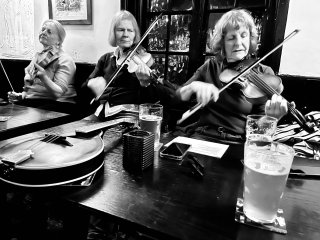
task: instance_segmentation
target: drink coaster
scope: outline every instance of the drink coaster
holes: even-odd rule
[[[255,227],[266,230],[279,233],[282,234],[287,234],[285,219],[283,215],[283,211],[282,209],[278,209],[277,213],[277,217],[275,219],[273,223],[264,224],[255,222],[250,219],[246,217],[243,211],[243,198],[239,197],[238,196],[237,200],[235,217],[235,221],[250,226]]]

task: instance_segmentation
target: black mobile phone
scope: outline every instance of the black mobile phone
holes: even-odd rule
[[[161,151],[160,152],[160,156],[163,157],[175,160],[182,160],[185,155],[191,146],[190,144],[181,143],[175,142],[173,142],[167,147]]]

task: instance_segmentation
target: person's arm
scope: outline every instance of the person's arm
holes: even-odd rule
[[[106,62],[106,56],[110,56],[108,55],[103,55],[98,61],[93,71],[89,76],[87,80],[82,86],[82,88],[86,88],[87,87],[91,91],[94,96],[95,97],[100,96],[103,92],[107,84],[106,78],[105,80],[104,77],[104,73],[103,71],[107,63]]]
[[[266,115],[274,117],[278,119],[279,120],[288,113],[288,106],[287,102],[281,95],[275,94],[270,98],[272,99],[267,100],[265,104],[264,111]],[[265,74],[275,75],[274,71],[271,68],[267,66],[262,65],[262,72]],[[279,85],[276,90],[279,94],[281,94],[284,88],[281,78],[279,78]]]
[[[274,94],[271,99],[266,102],[265,109],[265,114],[276,118],[279,120],[288,113],[288,105],[286,100],[280,95]]]
[[[28,86],[33,84],[34,76],[34,63],[36,59],[36,55],[24,70],[25,72],[24,81],[24,85],[23,89],[26,89]],[[24,100],[26,96],[26,91],[18,92],[11,91],[7,93],[8,101],[11,103],[20,101]]]
[[[25,93],[24,91],[19,93],[15,92],[8,92],[8,100],[11,104],[12,103],[24,100],[26,96],[26,91]]]
[[[187,83],[176,91],[178,95],[182,101],[186,101],[190,100],[191,96],[195,94],[197,99],[197,102],[204,106],[210,101],[213,100],[213,101],[217,101],[219,97],[219,90],[214,84],[212,80],[215,77],[209,69],[210,68],[209,61],[206,62],[206,63],[201,66],[187,82]]]
[[[143,57],[141,56],[136,56],[132,58],[133,64],[136,64],[137,66],[135,72],[136,76],[140,83],[140,86],[144,87],[148,87],[150,85],[152,76],[151,75],[151,69],[154,64],[154,60],[151,54],[145,52]],[[144,58],[146,59],[141,59]]]
[[[58,85],[52,81],[46,73],[45,69],[40,66],[39,65],[35,63],[34,65],[36,70],[37,70],[36,77],[38,77],[51,94],[57,98],[61,96],[63,92],[62,88]]]
[[[65,55],[61,55],[57,61],[58,61],[57,67],[54,72],[54,78],[50,79],[46,72],[46,70],[37,64],[35,63],[34,65],[37,71],[36,75],[42,82],[51,94],[57,98],[61,96],[68,90],[68,86],[69,84],[73,79],[76,69],[75,63],[71,57]]]

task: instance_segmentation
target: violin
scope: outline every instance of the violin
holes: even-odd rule
[[[268,96],[270,98],[274,94],[280,95],[280,93],[282,90],[282,86],[281,79],[275,76],[271,76],[266,74],[261,74],[254,70],[254,66],[255,67],[266,58],[278,49],[287,41],[299,32],[300,30],[296,29],[291,33],[279,44],[269,52],[261,58],[253,62],[245,62],[239,68],[241,71],[235,75],[236,72],[226,71],[221,77],[227,84],[219,90],[219,94],[232,84],[236,82],[242,84],[245,94],[250,97]],[[295,108],[294,104],[290,103],[287,100],[288,109],[291,114],[295,119],[300,126],[305,130],[310,133],[316,131],[316,127],[314,123],[308,122],[304,116]],[[177,125],[181,123],[201,108],[201,104],[198,103],[183,114],[181,118],[177,121]],[[247,76],[246,80],[243,80],[243,76]]]
[[[106,90],[116,77],[124,66],[129,64],[127,60],[132,61],[132,59],[139,61],[139,59],[133,56],[137,54],[137,50],[140,46],[143,41],[151,31],[156,24],[158,20],[159,20],[163,13],[160,13],[149,27],[140,40],[133,48],[129,53],[125,55],[125,57],[121,63],[111,77],[109,82],[108,83],[105,87],[101,94],[95,98],[92,99],[91,104],[95,101],[98,101],[102,95],[105,90]]]
[[[255,68],[253,68],[247,73],[243,77],[238,77],[234,83],[239,85],[244,95],[249,99],[253,99],[262,97],[266,96],[269,98],[271,98],[273,94],[281,94],[283,87],[281,78],[275,75],[262,73]],[[250,65],[256,60],[252,59],[247,59],[242,61],[238,64],[232,69],[228,68],[221,72],[219,76],[221,82],[225,83],[229,83],[235,76],[237,76],[240,71]]]
[[[242,87],[242,91],[247,98],[251,99],[258,98],[266,96],[270,99],[274,94],[280,95],[283,89],[282,80],[277,76],[258,72],[256,68],[252,68],[245,74],[241,77],[236,77],[239,71],[246,68],[254,63],[255,61],[254,59],[242,60],[234,69],[225,69],[219,76],[220,80],[225,83],[229,83],[233,79],[237,79],[233,82],[238,84]],[[308,132],[314,132],[315,125],[307,121],[301,113],[301,112],[296,109],[293,103],[289,103],[284,97],[283,99],[287,102],[288,110],[291,115],[298,123],[302,127]]]
[[[149,67],[152,65],[152,61],[149,61],[152,59],[152,55],[150,53],[146,52],[145,48],[144,48],[140,46],[136,49],[134,54],[129,58],[127,58],[127,56],[132,50],[129,49],[129,50],[124,51],[122,55],[117,59],[117,65],[121,65],[122,63],[128,66],[128,71],[131,73],[136,72],[137,69],[140,64],[144,64]]]
[[[137,71],[139,65],[144,65],[148,70],[150,74],[151,78],[151,80],[155,83],[159,83],[157,74],[152,70],[151,71],[150,67],[153,63],[153,59],[151,54],[147,52],[146,51],[144,47],[139,46],[131,56],[130,58],[127,57],[130,52],[134,50],[128,50],[123,53],[117,60],[117,65],[121,65],[122,64],[127,65],[127,69],[129,73],[133,73]]]
[[[176,86],[169,81],[162,81],[162,82],[159,80],[160,78],[155,71],[155,70],[150,69],[150,65],[151,67],[153,63],[154,62],[151,54],[147,52],[146,52],[145,48],[144,48],[140,46],[136,51],[137,52],[130,57],[132,58],[127,58],[127,56],[130,52],[132,50],[128,50],[118,59],[117,60],[117,65],[119,65],[123,63],[128,66],[128,72],[132,73],[137,71],[138,66],[142,64],[143,65],[145,65],[149,72],[151,77],[149,80],[155,84],[157,84],[161,83],[164,85],[172,89],[176,90],[178,86]]]

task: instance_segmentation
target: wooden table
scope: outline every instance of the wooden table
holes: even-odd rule
[[[87,187],[67,188],[62,197],[71,208],[67,208],[66,213],[73,222],[78,218],[70,213],[80,212],[91,213],[109,217],[113,220],[133,227],[139,231],[161,239],[205,240],[218,239],[272,239],[276,240],[293,239],[320,239],[320,180],[289,178],[286,187],[283,199],[281,203],[286,221],[288,234],[284,235],[255,228],[240,224],[234,220],[236,202],[242,179],[243,166],[240,161],[243,156],[243,147],[239,145],[230,147],[221,159],[217,159],[206,156],[198,156],[205,166],[205,174],[203,179],[198,179],[193,176],[189,168],[185,166],[180,166],[177,162],[160,158],[156,155],[153,166],[143,172],[143,175],[136,175],[128,173],[122,166],[122,145],[120,144],[105,153],[105,166],[96,177],[91,186]],[[61,132],[69,131],[86,123],[82,120],[52,128]],[[106,142],[111,144],[112,135],[105,138]],[[163,143],[169,141],[172,137],[162,139]],[[2,141],[0,145],[4,144],[10,140]],[[78,226],[76,231],[81,231]]]
[[[64,113],[57,112],[40,109],[14,104],[9,104],[4,106],[0,106],[0,117],[7,116],[10,118],[6,121],[0,121],[0,140],[2,140],[10,138],[42,129],[65,123],[72,120],[72,116],[71,115]]]
[[[103,173],[93,185],[70,195],[66,198],[75,205],[97,214],[108,216],[112,219],[131,225],[142,232],[164,239],[181,239],[185,240],[204,239],[280,239],[320,239],[320,180],[289,179],[287,183],[284,196],[281,204],[286,220],[288,235],[283,235],[247,226],[235,222],[235,207],[239,189],[241,184],[243,167],[240,161],[242,157],[242,147],[236,146],[231,146],[221,160],[205,156],[197,156],[205,164],[205,175],[203,179],[195,179],[188,167],[181,166],[176,162],[156,157],[152,168],[145,171],[142,176],[131,175],[122,168],[122,145],[105,154],[105,164]]]

